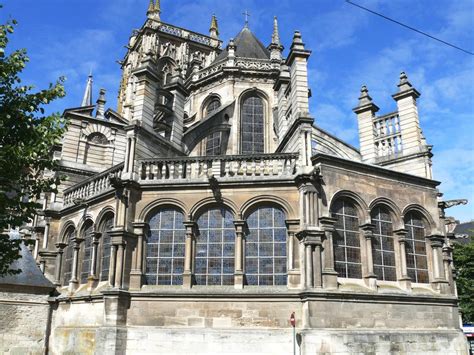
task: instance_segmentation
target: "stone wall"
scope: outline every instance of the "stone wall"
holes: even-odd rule
[[[47,345],[45,342],[47,331],[48,318],[50,309],[47,299],[48,295],[4,292],[0,292],[0,353],[9,355],[18,354],[43,354]]]

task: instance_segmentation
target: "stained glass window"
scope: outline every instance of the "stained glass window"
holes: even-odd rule
[[[248,233],[246,237],[245,252],[245,269],[246,281],[248,285],[287,285],[287,251],[286,246],[287,232],[285,222],[285,213],[277,207],[265,207],[260,207],[250,214],[247,219]]]
[[[67,285],[71,279],[72,275],[72,269],[74,252],[72,238],[74,234],[74,228],[70,228],[66,233],[66,238],[67,245],[64,251],[64,260],[63,281],[63,285]]]
[[[335,231],[333,237],[335,260],[335,268],[341,278],[362,278],[361,265],[360,240],[359,237],[359,221],[356,208],[353,203],[346,200],[338,200],[334,205],[332,211],[333,217],[337,219],[335,226]]]
[[[263,100],[256,96],[247,98],[243,101],[242,110],[241,128],[242,136],[242,154],[264,153],[264,109]]]
[[[184,267],[185,245],[185,229],[183,224],[184,218],[183,213],[171,208],[166,208],[160,210],[152,216],[149,222],[149,233],[146,245],[146,269],[145,276],[147,284],[152,285],[182,285],[183,280],[182,277]]]
[[[216,207],[208,210],[199,217],[197,221],[199,232],[196,241],[195,278],[197,285],[234,285],[234,261],[235,239],[235,231],[232,213],[224,208]]]
[[[214,98],[206,107],[205,116],[208,116],[212,114],[218,110],[220,108],[221,104],[220,100],[216,98]]]
[[[405,215],[405,228],[408,230],[406,248],[407,269],[408,275],[415,283],[429,283],[426,249],[425,234],[425,227],[422,218],[416,213],[412,212]]]
[[[213,133],[207,137],[206,148],[206,156],[219,155],[221,154],[221,132],[217,132]]]
[[[390,214],[388,210],[381,207],[376,207],[372,213],[372,222],[375,226],[373,243],[372,244],[372,251],[374,268],[374,272],[380,280],[392,281],[396,281],[396,270],[394,244],[392,222]]]
[[[82,234],[82,238],[84,239],[82,247],[83,249],[83,255],[81,268],[80,279],[80,283],[87,283],[87,280],[90,273],[91,268],[92,256],[93,243],[91,233],[93,230],[93,224],[88,224],[84,229]]]
[[[114,215],[109,215],[106,219],[103,224],[102,235],[101,239],[102,241],[102,251],[101,268],[100,281],[106,281],[108,280],[110,264],[111,244],[111,238],[109,233],[113,227],[114,219]]]

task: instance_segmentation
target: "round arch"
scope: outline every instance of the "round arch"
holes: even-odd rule
[[[290,204],[285,200],[279,197],[270,195],[262,195],[251,198],[242,205],[240,212],[240,214],[245,220],[252,211],[259,206],[267,204],[275,205],[281,208],[285,213],[287,219],[294,219],[298,218],[294,210]]]
[[[66,238],[67,233],[71,228],[75,231],[77,230],[75,224],[72,220],[67,220],[61,228],[60,231],[60,237],[59,239],[61,243],[67,243]]]
[[[395,230],[404,228],[404,224],[401,211],[399,207],[391,200],[385,197],[379,197],[371,201],[369,205],[370,215],[372,215],[372,211],[377,207],[382,206],[386,208],[389,212],[391,216],[393,224]]]
[[[340,199],[347,199],[353,202],[356,206],[359,214],[359,218],[362,224],[370,223],[370,217],[369,208],[364,200],[357,194],[351,191],[345,190],[340,190],[334,194],[330,200],[329,207],[330,205],[329,211],[332,211],[335,202]]]
[[[89,223],[91,224],[93,228],[95,228],[95,224],[92,215],[88,214],[86,216],[82,217],[78,224],[77,229],[77,231],[79,234],[83,232],[85,228]]]
[[[216,100],[220,101],[219,102],[221,106],[222,104],[222,99],[220,95],[216,93],[210,93],[203,101],[200,109],[201,117],[203,118],[207,116],[206,111],[207,106],[213,101]]]
[[[428,236],[434,233],[436,229],[436,225],[435,222],[428,211],[423,207],[421,205],[415,204],[410,204],[406,206],[405,207],[402,212],[402,219],[403,223],[406,215],[411,212],[416,212],[420,214],[425,222],[426,234]]]
[[[107,216],[111,214],[115,216],[115,211],[113,207],[109,206],[108,206],[104,208],[103,208],[100,213],[96,217],[94,225],[100,228],[104,220]]]
[[[152,213],[157,210],[164,207],[170,207],[175,208],[186,216],[188,215],[188,207],[181,201],[177,199],[169,198],[162,198],[164,199],[159,199],[152,202],[145,206],[141,211],[139,215],[138,222],[146,222],[149,218]]]
[[[218,206],[223,206],[227,208],[232,212],[234,219],[237,217],[237,213],[238,209],[234,202],[226,198],[221,198],[221,201],[216,201],[214,197],[210,197],[202,199],[198,202],[191,208],[190,212],[190,216],[193,221],[208,208]]]

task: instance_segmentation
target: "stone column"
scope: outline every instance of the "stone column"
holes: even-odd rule
[[[183,223],[185,227],[186,231],[185,252],[185,258],[183,276],[183,287],[187,288],[191,288],[193,283],[193,272],[192,267],[194,255],[194,250],[193,245],[195,222],[193,221],[187,221]]]
[[[449,285],[447,279],[446,281],[443,265],[442,249],[444,240],[444,235],[432,235],[428,237],[431,242],[432,255],[433,265],[433,276],[432,287],[436,290],[443,294],[448,294],[450,290],[449,289]]]
[[[324,232],[325,237],[323,241],[323,255],[322,253],[323,261],[323,269],[322,273],[323,283],[323,287],[327,289],[337,289],[337,278],[338,274],[335,270],[333,241],[334,226],[337,220],[331,217],[320,217],[319,221],[321,228]]]
[[[411,291],[411,279],[408,275],[407,267],[406,250],[406,245],[407,241],[406,237],[409,232],[405,229],[394,230],[394,235],[396,235],[398,240],[399,246],[399,254],[398,263],[396,263],[398,269],[397,272],[398,278],[398,282],[402,288],[408,291]]]
[[[134,234],[138,236],[137,243],[137,247],[133,254],[132,268],[130,276],[130,289],[140,289],[142,285],[144,272],[143,268],[144,262],[144,257],[143,253],[146,240],[146,236],[148,228],[148,224],[141,222],[133,222]]]
[[[373,231],[376,225],[370,224],[365,224],[360,226],[364,236],[365,245],[360,247],[365,247],[365,252],[366,258],[362,261],[363,265],[365,262],[365,275],[363,276],[367,286],[372,289],[377,290],[377,277],[374,272],[373,255],[372,249],[373,241]]]
[[[64,248],[66,248],[68,244],[66,243],[56,243],[57,253],[56,261],[55,278],[54,284],[57,286],[61,286],[61,273],[62,269],[63,259]]]
[[[124,265],[125,247],[125,243],[123,242],[117,245],[116,263],[115,274],[115,280],[114,282],[115,288],[122,288],[123,286],[123,275]]]
[[[92,232],[90,237],[92,238],[92,256],[90,272],[88,279],[88,289],[91,289],[97,286],[97,285],[99,278],[97,274],[97,265],[99,260],[98,255],[98,248],[100,240],[102,234],[98,232]]]
[[[69,291],[72,292],[76,290],[79,284],[78,278],[79,258],[80,245],[84,240],[83,238],[75,237],[72,239],[73,247],[73,259],[72,268],[71,279],[69,282]]]
[[[246,223],[244,220],[235,220],[234,223],[236,231],[235,248],[235,268],[234,285],[236,289],[242,289],[244,284],[244,268],[243,263],[244,257],[243,252],[244,254],[244,245],[243,247],[244,239],[244,230]]]

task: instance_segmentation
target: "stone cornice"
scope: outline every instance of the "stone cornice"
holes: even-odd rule
[[[381,177],[396,181],[409,183],[424,187],[435,188],[441,183],[438,181],[429,179],[392,170],[374,165],[367,164],[341,158],[320,153],[318,153],[311,158],[313,165],[320,164],[348,169],[359,173],[372,174],[378,177]]]

